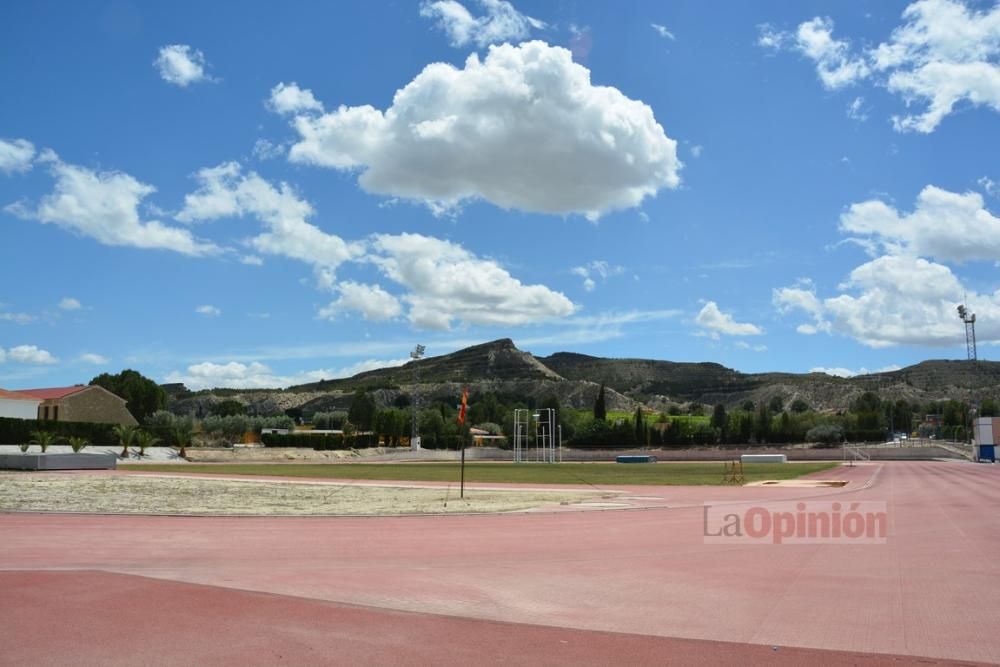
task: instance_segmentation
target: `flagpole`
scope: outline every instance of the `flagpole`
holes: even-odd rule
[[[461,452],[460,479],[460,498],[464,500],[464,477],[466,440],[465,429],[466,414],[468,402],[468,387],[464,387],[458,420],[460,431],[459,435]]]

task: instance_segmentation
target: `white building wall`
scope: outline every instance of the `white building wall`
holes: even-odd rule
[[[16,400],[0,398],[0,417],[26,419],[37,419],[38,413],[38,407],[42,401],[26,400]]]

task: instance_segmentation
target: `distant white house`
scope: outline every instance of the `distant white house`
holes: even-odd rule
[[[28,419],[33,420],[38,418],[38,410],[42,400],[38,398],[21,393],[0,389],[0,417],[7,418]]]

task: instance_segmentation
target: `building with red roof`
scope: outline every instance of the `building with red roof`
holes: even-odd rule
[[[31,418],[42,420],[111,423],[127,425],[138,425],[137,421],[127,408],[125,399],[97,385],[76,385],[68,387],[22,389],[11,392],[37,402],[35,413]]]
[[[43,400],[20,392],[16,392],[0,389],[0,417],[6,418],[29,419],[36,419],[38,414],[38,409]]]

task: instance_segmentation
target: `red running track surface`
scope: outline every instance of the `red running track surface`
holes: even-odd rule
[[[1000,663],[1000,575],[996,555],[1000,546],[1000,468],[959,463],[902,462],[862,466],[825,475],[853,479],[844,489],[631,487],[631,494],[665,498],[666,506],[632,511],[390,518],[203,518],[0,514],[0,627],[5,628],[1,664],[226,664],[323,663],[466,664],[470,662],[608,664],[682,662],[828,662],[832,664],[900,664],[898,656]],[[700,500],[792,498],[806,495],[887,502],[890,534],[885,545],[705,545]],[[881,654],[868,661],[860,653]]]

